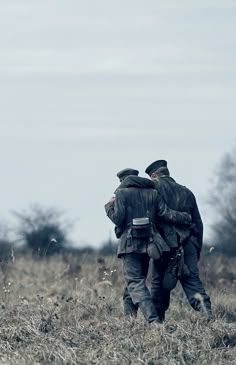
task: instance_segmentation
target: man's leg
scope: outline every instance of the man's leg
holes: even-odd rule
[[[183,289],[192,308],[196,310],[206,314],[210,318],[212,317],[210,297],[207,294],[199,277],[198,263],[197,250],[193,242],[192,243],[190,239],[184,246],[184,261],[190,271],[189,275],[182,279],[180,281],[182,285]]]
[[[162,284],[165,271],[167,267],[168,262],[168,258],[163,258],[159,260],[153,260],[152,274],[151,289],[151,293],[154,304],[156,309],[159,316],[162,321],[165,319],[165,313],[169,306],[170,300],[170,291],[165,289],[164,289]]]
[[[158,315],[153,302],[149,291],[146,285],[146,279],[148,270],[149,260],[148,255],[144,254],[139,254],[134,253],[122,255],[124,276],[129,293],[131,297],[133,303],[139,307],[145,318],[149,322],[158,321],[159,319]]]
[[[132,301],[130,294],[129,294],[127,286],[125,286],[123,295],[124,313],[125,316],[132,316],[136,317],[138,309],[138,305],[137,304],[135,305]]]

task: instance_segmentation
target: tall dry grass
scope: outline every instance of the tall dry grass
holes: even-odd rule
[[[197,313],[191,309],[182,292],[181,288],[177,287],[172,294],[171,307],[167,314],[166,322],[158,327],[147,325],[140,314],[137,319],[123,319],[122,306],[122,278],[120,261],[114,257],[102,258],[86,256],[79,258],[74,257],[68,258],[56,257],[46,261],[33,261],[30,257],[18,259],[4,268],[0,280],[0,364],[12,365],[53,364],[61,365],[80,364],[146,364],[150,365],[199,364],[236,364],[236,270],[235,259],[228,259],[209,257],[203,258],[201,265],[201,276],[211,296],[216,319],[209,323]]]

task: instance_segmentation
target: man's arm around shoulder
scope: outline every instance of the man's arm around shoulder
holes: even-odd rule
[[[109,218],[114,224],[118,226],[122,224],[125,218],[125,209],[124,200],[122,194],[123,193],[119,190],[116,194],[114,198],[113,196],[106,205],[105,203],[105,209],[106,213]]]

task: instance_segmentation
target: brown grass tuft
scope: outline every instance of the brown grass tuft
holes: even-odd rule
[[[216,319],[208,323],[199,313],[194,312],[186,301],[181,289],[177,287],[172,295],[171,307],[167,314],[166,322],[158,327],[154,327],[145,323],[141,315],[136,319],[124,319],[122,311],[122,278],[120,261],[114,257],[109,258],[81,257],[79,261],[71,263],[61,257],[45,261],[33,261],[29,258],[16,259],[4,274],[4,288],[0,287],[0,364],[12,365],[53,364],[59,365],[112,364],[134,365],[138,364],[157,365],[197,365],[236,364],[236,320],[235,259],[227,260],[210,257],[203,259],[201,270],[203,280],[211,296]],[[228,269],[219,269],[221,266]]]

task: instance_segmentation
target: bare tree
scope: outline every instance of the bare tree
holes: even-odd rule
[[[32,205],[28,211],[18,212],[13,212],[19,221],[17,231],[18,236],[20,241],[31,249],[34,255],[38,255],[40,257],[48,256],[60,252],[65,245],[69,243],[68,236],[68,231],[71,225],[63,219],[64,214],[56,208],[46,208],[39,205]]]
[[[230,255],[236,256],[236,149],[232,153],[228,153],[224,155],[217,168],[214,178],[213,187],[210,194],[210,204],[216,214],[216,220],[212,227],[213,227],[213,238],[215,243],[222,253]]]

